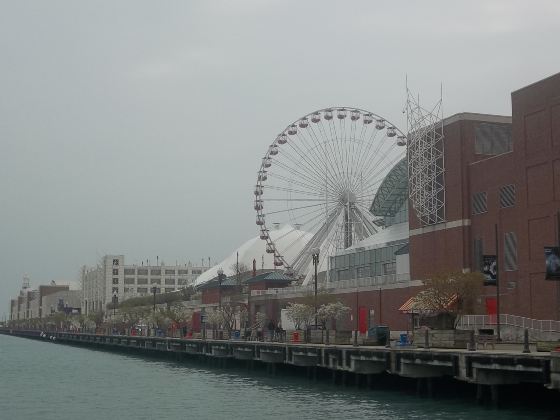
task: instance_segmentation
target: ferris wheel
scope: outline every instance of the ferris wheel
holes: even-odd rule
[[[319,272],[328,268],[328,257],[370,236],[384,227],[381,220],[370,213],[369,208],[378,189],[387,174],[406,154],[406,136],[394,125],[375,113],[355,108],[337,107],[315,111],[296,120],[279,133],[267,150],[261,162],[254,191],[254,208],[256,212],[256,223],[260,230],[260,238],[266,241],[266,252],[272,255],[274,265],[305,277],[304,284],[311,278],[312,260],[309,253],[320,253]],[[272,234],[273,226],[291,226],[280,235]],[[282,236],[289,237],[287,245],[285,239],[279,247]]]

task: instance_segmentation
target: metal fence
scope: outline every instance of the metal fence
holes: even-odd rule
[[[500,314],[500,324],[506,326],[511,326],[520,328],[544,332],[560,332],[560,321],[552,320],[540,320],[506,314]],[[482,328],[486,326],[492,327],[497,324],[497,317],[489,315],[462,315],[458,324],[458,328],[463,329]]]

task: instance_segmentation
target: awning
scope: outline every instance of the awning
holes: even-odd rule
[[[417,313],[433,313],[439,311],[441,308],[431,307],[417,300],[418,294],[409,298],[399,309],[400,312],[412,314]],[[445,310],[451,308],[457,301],[457,295],[453,295],[444,306]]]

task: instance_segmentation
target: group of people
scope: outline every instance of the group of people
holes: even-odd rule
[[[285,335],[286,333],[284,329],[282,328],[281,323],[275,324],[273,320],[270,320],[267,326],[270,341],[285,341]]]

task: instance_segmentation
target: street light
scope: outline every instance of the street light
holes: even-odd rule
[[[154,333],[156,333],[156,322],[155,318],[156,304],[156,294],[158,290],[158,289],[154,283],[150,291],[153,293],[153,317],[154,329]],[[156,335],[158,334],[154,334],[154,336]]]
[[[220,267],[217,272],[218,274],[218,281],[219,289],[218,294],[219,292],[219,308],[221,309],[222,300],[221,291],[223,276],[224,276],[222,267],[221,269]]]
[[[315,328],[317,328],[317,269],[319,261],[319,257],[320,249],[317,247],[315,247],[310,250],[310,255],[312,256],[312,260],[314,267],[314,301],[315,321]]]
[[[114,292],[113,293],[112,299],[113,307],[113,319],[115,316],[116,307],[118,304],[118,295],[116,291]]]
[[[153,312],[155,316],[156,304],[156,294],[158,290],[158,289],[155,284],[154,284],[151,289],[151,291],[153,294]]]

